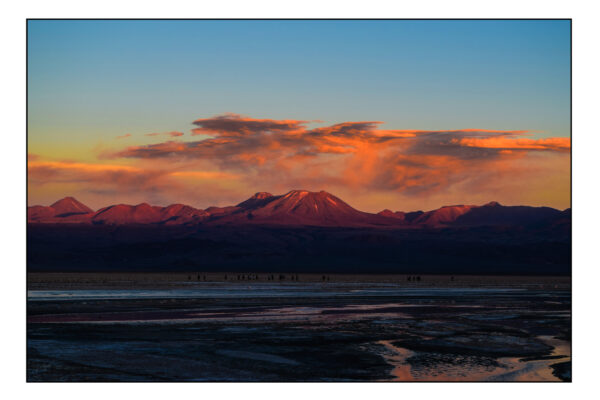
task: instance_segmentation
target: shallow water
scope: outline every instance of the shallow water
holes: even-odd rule
[[[393,381],[530,381],[562,381],[558,376],[553,375],[551,365],[560,362],[570,361],[570,343],[566,341],[557,339],[547,336],[543,336],[538,338],[553,347],[551,354],[555,358],[548,360],[528,360],[517,357],[499,357],[496,363],[485,357],[470,356],[466,357],[457,354],[445,358],[436,353],[424,355],[429,358],[432,365],[428,368],[416,367],[408,361],[411,357],[418,357],[419,353],[400,347],[395,346],[389,341],[383,341],[377,342],[386,348],[382,353],[384,357],[394,368],[391,373]]]
[[[407,287],[396,284],[348,282],[324,283],[274,283],[234,284],[226,282],[195,283],[172,289],[29,290],[28,298],[28,380],[35,381],[413,381],[548,381],[565,379],[570,373],[555,374],[555,364],[570,361],[570,290],[539,288],[534,285],[514,285],[510,287]]]
[[[527,290],[520,288],[425,288],[398,288],[398,285],[382,284],[370,284],[368,288],[358,289],[354,287],[365,285],[356,283],[302,284],[274,284],[260,283],[249,285],[224,283],[191,283],[196,287],[192,289],[172,289],[168,290],[152,289],[137,290],[133,289],[87,290],[28,290],[28,299],[32,301],[55,300],[80,300],[91,299],[95,300],[110,299],[138,299],[143,298],[154,299],[177,298],[204,298],[227,297],[235,298],[278,297],[320,297],[343,296],[379,296],[383,297],[396,296],[438,296],[451,297],[483,294],[488,295],[501,294]]]

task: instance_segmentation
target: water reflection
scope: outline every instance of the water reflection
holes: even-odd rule
[[[551,355],[545,359],[531,359],[515,357],[501,357],[496,360],[490,357],[470,355],[433,353],[412,351],[395,345],[389,340],[380,341],[376,343],[384,348],[380,354],[395,368],[391,371],[392,381],[561,381],[561,379],[553,374],[552,364],[571,360],[569,342],[548,336],[541,336],[537,338],[553,347]]]

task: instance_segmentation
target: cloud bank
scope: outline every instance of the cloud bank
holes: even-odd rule
[[[549,204],[568,201],[569,185],[570,137],[533,138],[531,133],[524,130],[507,131],[484,129],[444,130],[437,131],[381,129],[382,121],[344,122],[324,127],[308,128],[312,121],[257,119],[234,114],[225,114],[209,118],[198,119],[193,122],[192,136],[203,135],[199,140],[185,141],[177,139],[181,132],[166,133],[171,139],[158,143],[132,146],[103,153],[100,158],[116,164],[126,161],[134,167],[112,170],[104,164],[102,173],[83,166],[77,166],[78,173],[72,173],[74,165],[67,169],[41,162],[30,166],[30,179],[65,179],[126,186],[133,190],[167,193],[174,197],[186,189],[182,179],[189,185],[194,185],[194,179],[202,179],[205,186],[210,180],[213,190],[227,186],[228,197],[239,191],[240,201],[253,190],[286,191],[291,189],[326,190],[344,196],[351,196],[361,201],[371,210],[376,210],[378,201],[383,208],[394,206],[383,202],[401,201],[413,205],[441,202],[438,206],[461,198],[463,202],[472,199],[500,200],[508,203],[529,202],[536,198],[532,190],[540,192],[537,202]],[[546,187],[554,193],[550,196],[544,191]],[[559,167],[560,179],[555,178]]]

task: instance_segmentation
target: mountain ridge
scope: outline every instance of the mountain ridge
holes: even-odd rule
[[[218,207],[209,207],[203,210],[184,204],[173,204],[163,207],[141,203],[136,205],[118,204],[108,206],[95,211],[72,197],[66,197],[57,201],[50,206],[28,206],[28,223],[79,223],[99,225],[202,225],[264,225],[287,226],[356,227],[405,228],[441,228],[449,226],[486,226],[531,224],[560,221],[570,220],[570,208],[562,211],[548,207],[516,206],[504,206],[494,201],[481,205],[459,205],[443,206],[435,210],[406,212],[386,209],[376,214],[357,210],[339,198],[325,191],[313,192],[306,190],[293,190],[281,195],[276,195],[266,192],[259,192],[234,206]]]

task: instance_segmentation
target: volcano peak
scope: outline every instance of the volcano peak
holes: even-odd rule
[[[50,206],[55,212],[56,215],[71,214],[76,214],[91,213],[94,211],[88,207],[74,198],[69,196],[59,200],[54,203]]]

